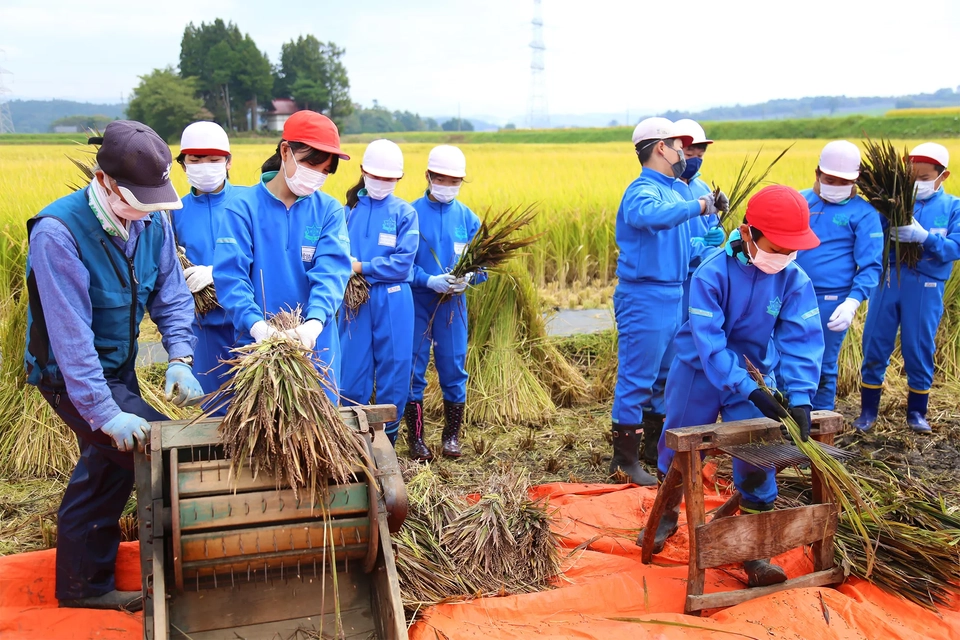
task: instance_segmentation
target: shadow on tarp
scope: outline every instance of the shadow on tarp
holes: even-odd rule
[[[806,588],[780,592],[700,617],[682,615],[687,573],[687,530],[684,524],[650,566],[640,564],[640,550],[633,542],[655,500],[655,490],[627,485],[550,484],[532,488],[533,495],[547,497],[558,510],[557,529],[568,557],[565,576],[556,589],[531,594],[440,605],[425,611],[421,620],[410,629],[411,640],[548,640],[566,638],[608,640],[695,638],[726,640],[738,638],[807,640],[874,639],[960,639],[960,601],[936,613],[892,596],[861,580],[851,579],[838,588]],[[137,640],[142,637],[141,614],[58,608],[54,595],[55,551],[43,551],[0,558],[0,639],[47,638],[67,640],[95,638]],[[123,543],[118,558],[117,587],[126,591],[141,587],[137,543]],[[743,588],[745,577],[741,569],[733,566],[706,571],[706,592]],[[813,571],[808,550],[797,549],[774,559],[792,578]],[[694,625],[699,628],[614,621],[619,617]],[[705,498],[708,510],[720,505],[725,497],[713,492]]]

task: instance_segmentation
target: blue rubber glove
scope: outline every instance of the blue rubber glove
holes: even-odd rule
[[[167,400],[180,407],[196,404],[200,402],[204,394],[200,384],[193,374],[192,369],[184,363],[178,362],[169,363],[166,373],[164,394]]]
[[[144,419],[134,414],[122,412],[102,426],[100,430],[111,438],[119,451],[123,452],[132,451],[138,440],[142,447],[146,445],[150,431],[150,424]]]
[[[439,294],[445,294],[450,293],[455,280],[454,276],[447,274],[440,274],[442,275],[429,276],[427,283],[427,287]]]
[[[703,237],[705,244],[712,247],[718,247],[722,246],[726,238],[723,228],[719,227],[713,227]]]

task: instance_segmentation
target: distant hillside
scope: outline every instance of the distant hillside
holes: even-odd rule
[[[123,117],[125,106],[120,104],[98,104],[77,102],[65,100],[14,100],[9,102],[14,127],[17,133],[45,133],[50,131],[51,124],[56,120],[70,116],[86,116],[101,115],[113,119]]]

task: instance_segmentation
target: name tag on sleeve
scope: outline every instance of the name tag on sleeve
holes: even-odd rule
[[[397,238],[396,234],[380,233],[378,242],[379,246],[396,247]]]
[[[945,236],[947,233],[947,229],[945,228],[931,228],[928,232],[934,235]]]
[[[314,246],[301,246],[301,257],[302,261],[308,263],[313,261],[315,253],[316,247]]]

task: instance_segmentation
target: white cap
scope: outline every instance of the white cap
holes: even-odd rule
[[[692,138],[689,134],[679,131],[675,124],[668,119],[661,117],[653,117],[642,120],[634,130],[632,138],[633,144],[635,145],[644,140],[659,140],[679,138],[683,139],[684,146],[689,145]]]
[[[857,180],[860,172],[861,156],[859,147],[851,142],[843,140],[829,142],[822,150],[818,165],[821,172],[845,180]]]
[[[675,122],[674,126],[685,134],[693,137],[692,140],[687,146],[701,144],[712,144],[713,140],[707,139],[704,130],[700,124],[691,119],[682,119]]]
[[[378,139],[369,143],[364,153],[362,161],[362,169],[372,176],[382,178],[403,178],[403,155],[398,145],[391,141],[384,139]]]
[[[937,164],[947,168],[949,160],[949,152],[945,147],[939,144],[931,142],[927,142],[917,146],[909,153],[909,158],[921,162],[928,162],[931,164]]]
[[[223,156],[230,155],[230,145],[228,136],[224,129],[215,122],[205,121],[200,121],[188,125],[181,134],[180,153],[195,155],[216,155]]]
[[[428,159],[427,170],[434,173],[446,176],[462,178],[466,176],[466,160],[464,154],[458,147],[449,145],[441,145],[432,149],[429,154]]]

